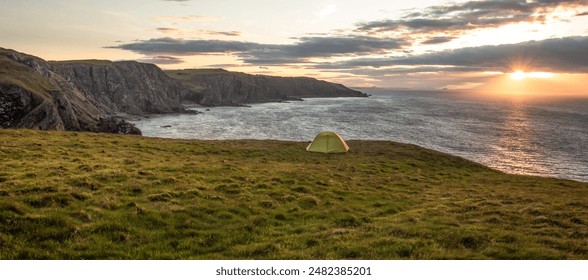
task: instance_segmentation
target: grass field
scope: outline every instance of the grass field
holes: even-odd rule
[[[410,145],[391,142],[349,141],[351,153],[335,155],[309,153],[304,150],[307,143],[271,141],[198,141],[157,139],[133,136],[68,132],[45,132],[26,130],[0,130],[0,259],[588,259],[588,183],[505,174],[460,158]]]

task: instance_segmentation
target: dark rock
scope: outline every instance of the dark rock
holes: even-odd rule
[[[113,133],[120,134],[130,134],[141,135],[141,131],[132,124],[127,122],[121,118],[117,117],[110,117],[106,118],[101,118],[99,122],[98,127],[99,132]]]

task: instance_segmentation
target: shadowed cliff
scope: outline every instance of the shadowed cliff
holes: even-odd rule
[[[50,62],[52,70],[62,76],[69,82],[76,86],[86,97],[98,105],[107,107],[115,111],[135,115],[139,115],[155,113],[169,113],[182,111],[182,91],[186,89],[181,83],[170,78],[155,65],[130,61],[123,61],[117,62],[94,60],[83,60],[81,61],[58,61]]]
[[[253,75],[237,72],[232,72],[221,69],[189,69],[185,70],[171,70],[165,71],[169,76],[181,81],[187,87],[191,89],[185,98],[197,103],[208,106],[239,105],[250,103],[276,102],[316,97],[366,97],[367,95],[361,92],[350,89],[342,85],[305,77],[285,77],[258,75]]]

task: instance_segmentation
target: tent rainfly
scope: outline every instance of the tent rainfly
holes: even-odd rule
[[[346,153],[349,149],[348,145],[345,142],[340,135],[335,132],[330,132],[326,131],[324,132],[320,132],[309,145],[306,150],[310,152],[329,153]]]

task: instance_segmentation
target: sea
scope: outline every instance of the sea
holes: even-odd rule
[[[311,98],[300,101],[253,104],[247,107],[206,107],[194,106],[189,108],[203,113],[199,114],[153,115],[133,121],[145,136],[186,139],[272,139],[310,142],[320,131],[336,131],[346,140],[386,140],[413,144],[459,156],[508,173],[562,178],[588,182],[588,97],[557,97],[535,98],[528,96],[492,96],[461,92],[364,89],[370,96],[366,98]]]

